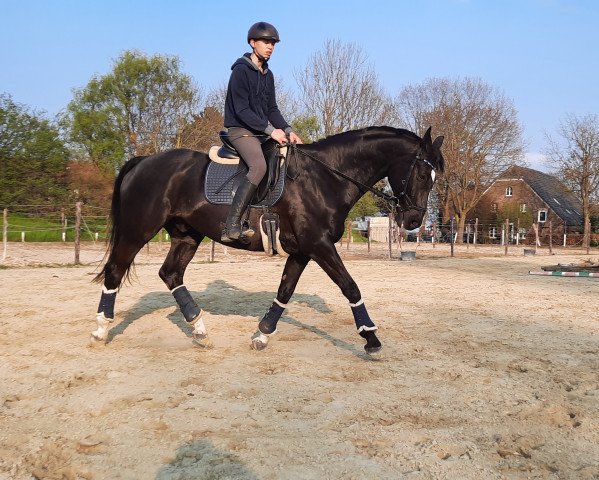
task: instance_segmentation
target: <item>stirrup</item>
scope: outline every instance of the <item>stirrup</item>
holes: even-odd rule
[[[222,231],[221,238],[221,242],[229,243],[235,241],[239,241],[246,244],[250,243],[250,239],[254,236],[255,232],[252,228],[248,227],[247,229],[240,228],[240,235],[236,238],[230,236],[230,233],[225,226]]]

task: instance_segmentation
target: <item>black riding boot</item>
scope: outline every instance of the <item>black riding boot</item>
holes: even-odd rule
[[[249,239],[254,235],[254,231],[250,228],[242,231],[241,218],[249,204],[258,186],[252,184],[246,177],[235,193],[221,238],[222,242],[231,242],[235,240],[240,240],[245,243],[249,243]]]

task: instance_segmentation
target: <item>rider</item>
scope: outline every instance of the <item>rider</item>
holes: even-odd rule
[[[276,43],[280,41],[278,33],[274,26],[265,22],[258,22],[251,26],[246,39],[252,48],[252,53],[246,53],[233,64],[228,86],[225,104],[224,125],[228,130],[229,139],[249,168],[247,175],[239,186],[234,196],[221,238],[224,243],[240,239],[245,242],[255,233],[251,228],[242,231],[241,218],[266,172],[266,163],[261,144],[270,138],[281,144],[285,143],[288,135],[290,143],[302,143],[301,139],[283,117],[276,103],[274,77],[267,63],[274,50]]]

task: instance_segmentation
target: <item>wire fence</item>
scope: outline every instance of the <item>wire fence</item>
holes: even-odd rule
[[[409,252],[419,251],[439,256],[498,254],[511,255],[546,249],[550,253],[560,252],[571,253],[585,250],[583,233],[558,226],[534,224],[523,228],[508,221],[501,225],[468,223],[462,233],[458,233],[455,223],[435,223],[422,227],[417,231],[406,231],[388,217],[369,218],[366,223],[348,222],[345,234],[337,246],[340,251],[379,258],[401,258]],[[8,242],[51,242],[74,243],[75,264],[79,263],[81,244],[91,243],[104,245],[109,234],[109,214],[108,209],[84,205],[81,201],[75,204],[53,205],[19,205],[4,207],[3,214],[2,240],[3,244],[2,261],[8,256]],[[582,253],[599,253],[599,234],[593,234],[590,240],[591,249]],[[168,232],[161,230],[151,242],[169,242]],[[216,250],[212,241],[209,260],[213,262]],[[222,251],[228,256],[226,247]]]

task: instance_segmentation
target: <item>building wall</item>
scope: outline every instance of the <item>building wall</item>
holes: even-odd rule
[[[563,235],[564,223],[555,213],[523,180],[515,179],[500,179],[495,182],[483,195],[477,205],[467,216],[467,221],[473,223],[477,217],[483,236],[488,233],[489,226],[496,226],[499,233],[502,226],[498,223],[508,217],[510,223],[517,225],[518,217],[520,220],[520,229],[525,228],[527,240],[534,244],[535,234],[530,224],[539,223],[539,237],[543,238],[549,234],[549,224],[552,223],[553,235]],[[539,210],[547,211],[545,223],[539,222]],[[521,212],[520,206],[526,204],[526,212]],[[511,187],[511,196],[506,195],[507,187]]]

